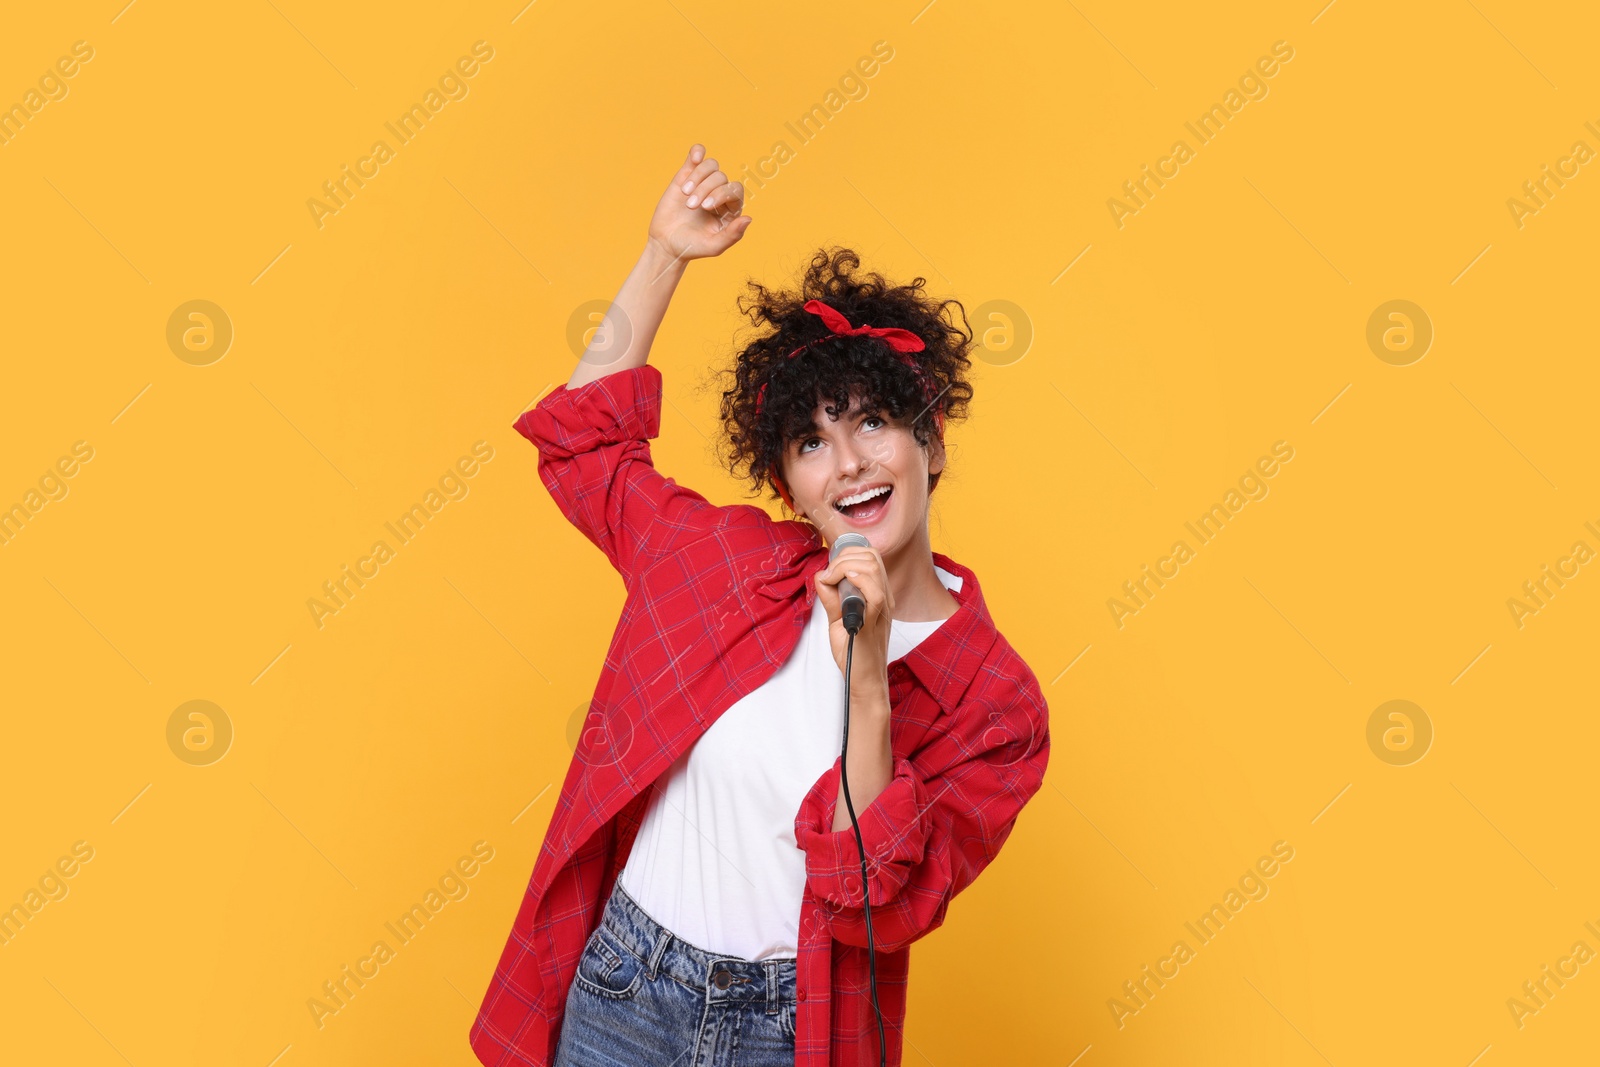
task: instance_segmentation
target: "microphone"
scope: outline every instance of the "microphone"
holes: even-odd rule
[[[837,588],[841,596],[842,620],[847,632],[852,635],[857,634],[864,623],[865,602],[855,585],[846,577],[839,584]],[[841,534],[830,547],[829,564],[831,565],[841,549],[847,547],[870,547],[870,540],[864,535],[854,531]]]
[[[874,937],[872,926],[870,901],[867,894],[868,872],[864,844],[850,794],[846,770],[850,715],[850,681],[854,640],[864,621],[865,601],[856,587],[848,578],[843,578],[837,587],[841,595],[842,621],[848,633],[844,672],[843,733],[840,756],[840,783],[846,807],[857,843],[860,858],[863,893],[862,905],[866,929],[871,1002],[877,1020],[880,1048],[880,1067],[887,1064],[886,1037],[876,984]],[[848,547],[871,547],[869,539],[863,534],[852,531],[841,534],[830,546],[829,563],[831,567],[840,549]]]

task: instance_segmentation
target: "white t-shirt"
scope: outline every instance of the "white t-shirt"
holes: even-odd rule
[[[709,952],[752,960],[796,956],[806,859],[795,839],[794,822],[804,796],[838,757],[843,736],[844,677],[831,653],[826,612],[815,599],[811,615],[792,654],[771,678],[724,711],[687,752],[658,778],[619,882],[644,911],[676,936]],[[888,662],[902,658],[945,621],[891,621]],[[936,573],[945,588],[961,589],[962,579],[936,566]]]

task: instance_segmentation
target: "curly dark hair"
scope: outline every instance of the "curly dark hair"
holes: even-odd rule
[[[722,393],[723,460],[735,478],[750,481],[756,494],[766,485],[778,496],[773,476],[779,458],[794,439],[814,431],[813,412],[825,400],[829,416],[843,416],[853,390],[859,390],[863,409],[880,412],[891,422],[910,429],[920,446],[928,445],[935,431],[935,411],[942,409],[947,421],[966,418],[973,389],[966,379],[973,339],[963,306],[956,300],[938,301],[923,291],[927,279],[917,276],[908,285],[894,286],[876,272],[857,273],[861,258],[851,249],[835,246],[815,252],[796,290],[770,290],[752,279],[737,305],[756,327],[768,329],[737,353],[730,387]],[[832,335],[821,319],[803,307],[812,298],[822,300],[844,315],[853,326],[901,327],[923,338],[925,349],[905,356],[918,362],[936,397],[931,404],[917,376],[880,338]],[[823,337],[795,359],[786,358],[795,348]],[[766,387],[758,414],[755,401],[764,382]],[[957,314],[947,321],[945,311],[953,306]],[[930,492],[941,475],[930,477]]]

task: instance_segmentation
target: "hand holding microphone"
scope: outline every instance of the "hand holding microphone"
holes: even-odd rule
[[[830,546],[829,565],[816,576],[818,598],[828,615],[831,650],[842,673],[845,669],[847,648],[851,635],[855,635],[850,676],[852,693],[865,696],[875,684],[879,694],[887,692],[887,667],[888,639],[893,606],[886,565],[865,535],[852,531],[839,535]]]

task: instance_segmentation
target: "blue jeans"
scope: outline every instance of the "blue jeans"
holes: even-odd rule
[[[565,1011],[554,1067],[793,1067],[795,1054],[796,962],[793,957],[753,961],[712,953],[679,939],[646,914],[618,884],[606,904],[601,922],[587,942],[565,1002]]]

